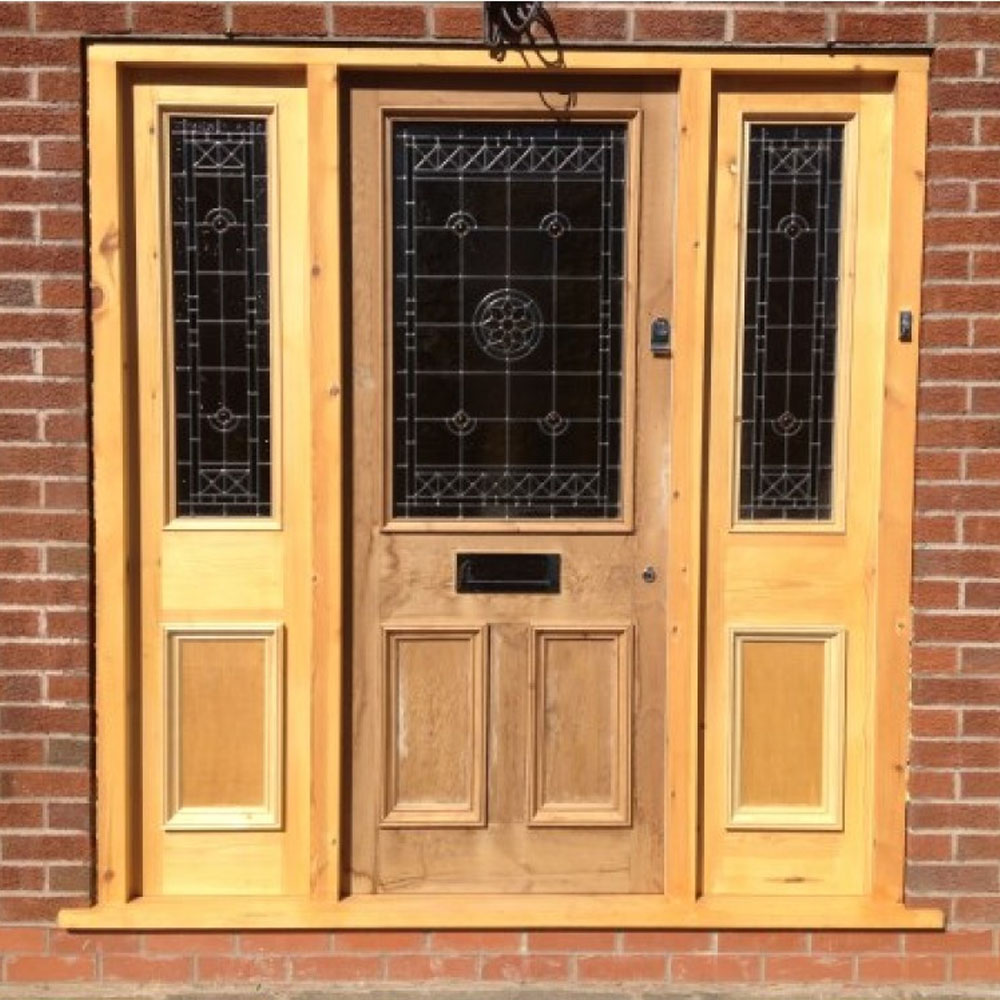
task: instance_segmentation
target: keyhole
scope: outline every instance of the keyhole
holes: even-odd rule
[[[655,581],[657,577],[656,569],[650,565],[645,568],[642,572],[642,578],[644,582],[651,583]]]

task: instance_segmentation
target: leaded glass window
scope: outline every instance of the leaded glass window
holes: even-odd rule
[[[392,132],[393,196],[393,515],[414,518],[617,518],[621,513],[622,366],[626,129],[618,124],[423,121],[394,123]]]
[[[830,520],[833,510],[834,434],[844,125],[761,124],[749,128],[747,165],[746,224],[738,512],[741,520]]]
[[[261,117],[182,116],[169,119],[169,150],[173,296],[175,491],[177,516],[269,516],[272,510],[271,457],[271,414],[268,219],[267,120]]]

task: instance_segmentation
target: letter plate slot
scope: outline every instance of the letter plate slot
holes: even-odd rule
[[[456,592],[461,593],[558,593],[560,589],[560,556],[556,554],[534,553],[477,553],[458,553],[456,560]]]

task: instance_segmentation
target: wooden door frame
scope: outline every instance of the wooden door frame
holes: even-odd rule
[[[670,678],[666,798],[670,815],[663,896],[343,897],[341,871],[342,524],[318,520],[313,526],[313,686],[310,836],[297,849],[309,856],[310,892],[297,896],[152,897],[143,894],[139,772],[137,507],[132,489],[138,470],[131,340],[135,328],[132,283],[130,88],[136,80],[170,79],[171,71],[208,84],[220,72],[294,81],[308,90],[308,160],[312,218],[325,220],[308,233],[311,267],[309,301],[313,404],[312,455],[323,456],[325,475],[316,478],[315,507],[334,510],[342,494],[342,400],[339,322],[343,308],[341,220],[342,84],[347,74],[362,71],[517,74],[526,64],[515,57],[497,63],[484,48],[190,45],[101,42],[88,47],[91,245],[96,553],[97,781],[97,902],[93,908],[62,911],[60,923],[69,928],[430,927],[616,926],[621,927],[939,927],[943,918],[937,910],[907,909],[903,902],[904,815],[909,637],[910,540],[920,279],[924,144],[929,57],[926,52],[740,52],[570,49],[564,52],[560,74],[665,74],[677,79],[679,116],[673,374],[671,407],[673,484],[669,514]],[[888,323],[885,336],[887,387],[883,431],[906,460],[884,464],[882,489],[876,702],[874,828],[871,892],[863,896],[783,898],[704,896],[698,888],[699,672],[701,637],[703,494],[711,212],[708,179],[713,171],[714,107],[717,85],[740,76],[840,89],[873,80],[887,81],[893,92],[893,183],[888,318],[907,308],[914,311],[913,343],[901,344]]]

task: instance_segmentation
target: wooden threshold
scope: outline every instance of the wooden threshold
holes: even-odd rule
[[[108,904],[60,911],[59,926],[72,930],[237,929],[406,928],[436,929],[449,928],[652,928],[941,929],[945,923],[942,911],[856,897],[765,898],[761,897],[706,897],[691,903],[673,903],[657,895],[542,895],[530,897],[495,894],[352,897],[333,903],[298,897],[143,897],[124,904]]]

